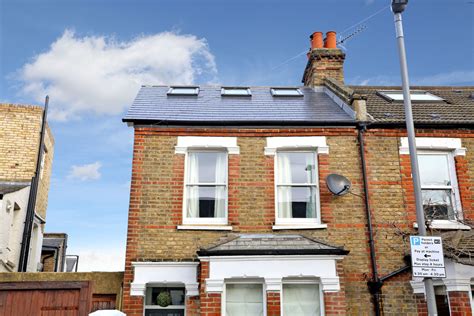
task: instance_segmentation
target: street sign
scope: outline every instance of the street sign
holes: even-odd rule
[[[444,257],[441,237],[411,236],[410,237],[412,265],[412,272],[414,277],[427,277],[444,278],[446,277],[444,261]]]

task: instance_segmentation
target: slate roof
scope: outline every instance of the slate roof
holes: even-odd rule
[[[6,194],[17,191],[26,187],[30,185],[30,183],[28,182],[0,182],[0,194]]]
[[[211,246],[207,248],[202,248],[198,251],[198,255],[203,256],[214,256],[218,255],[222,256],[235,255],[307,255],[311,254],[316,255],[330,254],[335,255],[345,255],[350,252],[340,247],[333,246],[323,242],[300,235],[270,234],[238,234],[236,235],[230,235],[216,245]]]
[[[221,86],[201,86],[198,96],[167,95],[170,86],[143,86],[140,90],[130,109],[123,119],[124,122],[166,124],[174,124],[200,125],[204,124],[215,125],[248,125],[257,124],[261,125],[268,124],[288,125],[325,123],[323,125],[338,124],[354,124],[354,119],[342,109],[327,95],[323,92],[316,92],[312,89],[307,87],[299,87],[304,97],[273,97],[270,91],[270,87],[250,87],[252,96],[221,96]]]
[[[420,102],[412,101],[412,108],[415,123],[422,124],[474,124],[474,100],[471,96],[474,91],[474,86],[470,87],[436,87],[412,86],[411,90],[423,90],[440,97],[446,101],[438,102]],[[397,86],[393,87],[389,86],[349,86],[355,93],[367,96],[367,112],[373,117],[373,122],[380,123],[404,123],[404,107],[403,102],[397,101],[390,102],[381,96],[377,94],[377,91],[388,90],[396,90],[401,91],[401,87]]]

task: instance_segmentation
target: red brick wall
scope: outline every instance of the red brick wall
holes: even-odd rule
[[[241,155],[229,155],[229,196],[228,207],[229,223],[233,228],[233,233],[261,232],[302,234],[344,247],[351,251],[339,267],[344,283],[344,293],[326,293],[327,313],[358,315],[372,313],[372,308],[366,282],[371,275],[364,200],[358,196],[350,195],[335,197],[328,191],[324,180],[328,173],[341,173],[352,181],[352,192],[363,195],[362,177],[356,130],[347,128],[255,129],[190,128],[148,128],[136,127],[135,136],[124,286],[124,311],[131,315],[142,315],[143,307],[141,297],[130,297],[130,283],[133,279],[131,261],[196,260],[196,249],[213,243],[228,232],[217,231],[177,231],[176,226],[181,224],[184,169],[184,155],[174,154],[177,136],[237,136]],[[368,166],[371,212],[373,216],[378,265],[381,277],[405,265],[402,259],[409,248],[397,233],[399,229],[414,231],[412,226],[415,221],[409,161],[399,154],[399,138],[407,135],[401,130],[388,130],[376,129],[367,131],[365,138]],[[327,136],[329,155],[323,154],[318,155],[322,222],[328,225],[328,229],[312,230],[272,231],[275,219],[274,190],[274,156],[264,156],[265,138],[273,136]],[[466,156],[456,159],[464,213],[472,218],[474,194],[472,183],[474,176],[474,132],[464,131],[460,134],[450,131],[418,130],[418,137],[463,137],[463,146],[468,148]],[[410,274],[406,273],[387,281],[382,289],[383,310],[388,314],[399,313],[407,315],[417,315],[417,305],[409,282]],[[201,285],[200,299],[192,298],[186,304],[193,313],[208,315],[220,313],[220,294],[205,294]],[[204,280],[207,272],[204,264],[200,278]]]
[[[122,302],[123,310],[128,316],[143,316],[143,297],[139,296],[130,296],[130,285],[133,280],[133,269],[131,265],[132,261],[136,260],[137,249],[139,246],[137,237],[140,229],[139,222],[140,216],[141,184],[143,180],[143,164],[144,142],[144,136],[135,132],[132,167],[132,173],[129,210],[128,221],[127,240],[124,277],[123,298]]]
[[[209,277],[209,262],[201,262],[200,267],[200,275],[199,279],[200,287],[200,315],[207,316],[221,316],[221,293],[206,293],[205,288],[205,279]]]
[[[280,316],[281,312],[280,299],[280,292],[268,292],[266,293],[266,297],[267,303],[266,301],[267,309],[267,316]]]
[[[472,311],[471,307],[470,302],[469,292],[451,291],[453,292],[448,292],[449,297],[449,301],[451,316],[470,316],[472,315]]]

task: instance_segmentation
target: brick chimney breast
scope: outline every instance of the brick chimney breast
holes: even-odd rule
[[[343,65],[345,58],[345,53],[335,47],[335,32],[328,32],[325,41],[330,37],[331,44],[326,48],[320,48],[313,44],[308,56],[308,61],[304,73],[302,82],[303,82],[305,86],[314,87],[323,85],[324,78],[332,78],[344,84],[344,78]]]

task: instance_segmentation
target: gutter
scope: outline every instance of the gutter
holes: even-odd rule
[[[231,126],[240,127],[263,127],[288,126],[301,128],[308,127],[345,127],[349,126],[354,127],[355,123],[352,119],[337,121],[286,121],[282,120],[276,121],[183,121],[175,120],[141,119],[123,118],[121,122],[137,125],[170,126],[168,125],[179,126],[192,126],[219,127],[227,127]]]
[[[44,136],[46,131],[47,113],[49,101],[49,96],[46,96],[45,102],[45,106],[43,111],[42,126],[41,125],[40,139],[35,173],[32,179],[31,184],[29,195],[23,234],[21,243],[19,263],[18,268],[18,272],[26,272],[27,270],[29,252],[31,237],[35,215],[36,201],[39,183],[39,176],[41,167],[41,163],[43,155],[44,141]]]
[[[260,249],[231,250],[208,250],[202,249],[197,252],[198,256],[237,256],[260,255],[347,255],[350,251],[340,248],[336,248],[334,249],[274,249],[266,249],[268,250]]]

